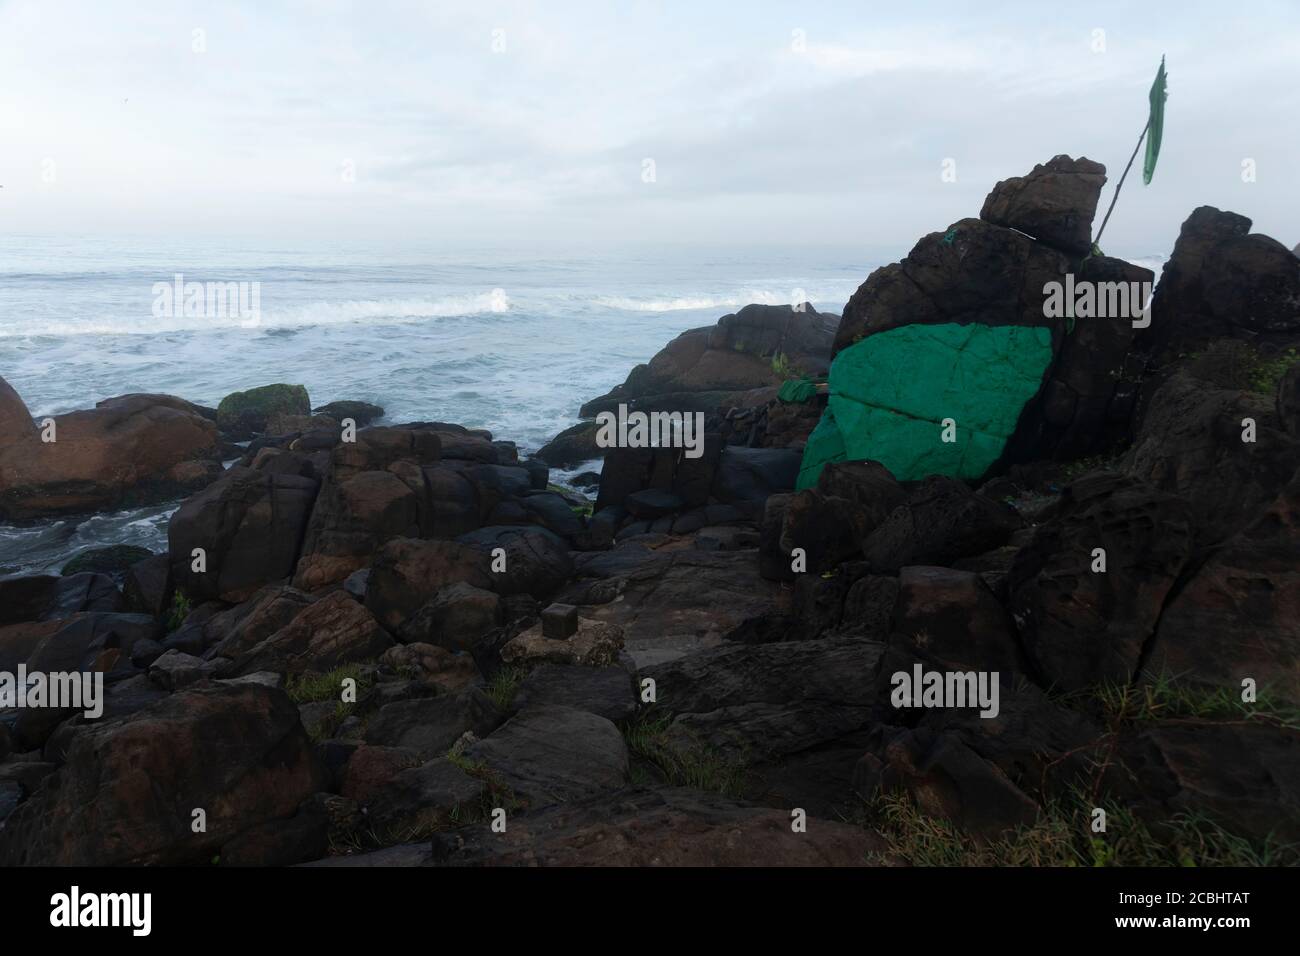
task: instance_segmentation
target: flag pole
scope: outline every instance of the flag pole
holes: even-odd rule
[[[1147,121],[1133,152],[1117,185],[1110,205],[1097,234],[1093,242],[1094,247],[1099,246],[1099,242],[1113,210],[1120,190],[1150,127],[1150,116]]]

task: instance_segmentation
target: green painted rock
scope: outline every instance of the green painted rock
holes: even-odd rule
[[[273,384],[227,395],[220,403],[217,410],[217,426],[231,440],[242,440],[249,439],[265,430],[271,417],[276,414],[308,416],[312,413],[307,389],[303,385]]]
[[[1025,406],[1038,392],[1053,356],[1051,333],[1044,327],[941,324],[909,325],[876,334],[840,352],[831,366],[828,411],[808,442],[797,488],[812,487],[826,461],[871,459],[880,462],[900,481],[918,480],[934,473],[970,480],[982,477],[1001,455]]]

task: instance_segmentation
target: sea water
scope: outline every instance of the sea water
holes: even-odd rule
[[[607,391],[684,330],[707,325],[751,302],[783,305],[799,297],[823,311],[840,312],[851,293],[883,259],[852,248],[705,248],[688,245],[607,244],[558,248],[508,243],[454,247],[393,241],[361,242],[10,237],[0,238],[0,373],[19,393],[38,420],[130,392],[167,393],[213,407],[229,392],[274,382],[303,383],[314,406],[341,399],[371,401],[387,409],[383,423],[438,419],[486,429],[530,452],[576,421],[580,404]],[[177,502],[17,527],[0,525],[0,573],[53,570],[82,548],[118,543],[165,549],[167,521]],[[188,315],[179,307],[160,311],[156,289],[181,277],[188,283],[257,283],[257,320],[244,315]]]

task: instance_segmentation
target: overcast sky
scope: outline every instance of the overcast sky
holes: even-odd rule
[[[521,2],[116,3],[0,0],[0,227],[9,233],[225,235],[606,241],[616,238],[770,244],[824,242],[906,250],[920,235],[977,212],[992,183],[1063,152],[1105,162],[1114,184],[1146,119],[1148,89],[1162,53],[1168,56],[1169,96],[1162,159],[1151,187],[1131,175],[1103,245],[1123,255],[1167,254],[1185,215],[1202,203],[1233,209],[1290,246],[1300,240],[1300,2],[997,3]],[[941,179],[946,159],[955,161],[956,183]],[[1254,160],[1255,182],[1242,182],[1245,160]]]

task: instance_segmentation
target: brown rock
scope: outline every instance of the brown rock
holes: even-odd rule
[[[0,835],[0,860],[7,865],[55,865],[88,866],[207,863],[221,846],[240,832],[271,819],[291,817],[305,798],[320,789],[322,778],[296,708],[282,691],[251,683],[207,686],[174,694],[132,716],[82,730],[72,739],[63,768],[10,817]],[[206,811],[206,832],[196,833],[192,827],[194,809]]]
[[[1082,157],[1076,160],[1066,155],[1058,155],[1044,164],[1038,164],[1027,176],[1010,178],[997,183],[985,201],[979,217],[991,223],[1024,232],[1042,242],[1068,252],[1084,255],[1090,250],[1092,224],[1102,188],[1106,181],[1105,166]]]
[[[0,517],[19,520],[125,506],[173,497],[204,485],[219,473],[220,442],[215,425],[187,402],[165,395],[133,394],[105,400],[94,408],[53,416],[55,441],[45,442],[31,435],[0,444]],[[6,403],[7,414],[21,418],[11,397]]]
[[[261,671],[272,671],[284,673],[327,672],[343,664],[372,659],[393,645],[392,639],[365,608],[344,591],[334,591],[302,610],[291,622],[252,648],[235,663],[234,673],[245,674]]]

